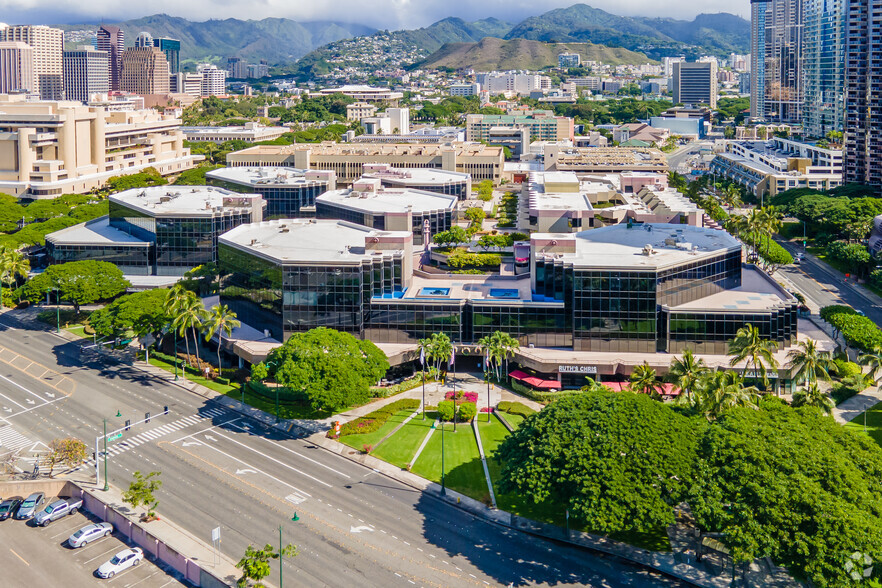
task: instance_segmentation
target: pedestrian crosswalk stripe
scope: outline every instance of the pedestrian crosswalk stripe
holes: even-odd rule
[[[28,446],[33,446],[36,442],[21,434],[12,425],[0,426],[0,452],[5,453],[18,450]]]

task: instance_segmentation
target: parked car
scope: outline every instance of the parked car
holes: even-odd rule
[[[68,498],[59,500],[49,504],[46,508],[35,515],[34,520],[35,524],[46,527],[52,522],[70,514],[75,514],[84,502],[79,498]]]
[[[0,502],[0,521],[5,520],[12,517],[23,501],[20,497],[12,497]]]
[[[144,558],[143,551],[139,548],[130,548],[119,552],[98,568],[97,575],[102,578],[111,578],[116,574],[121,572],[133,566],[137,566]]]
[[[113,527],[111,523],[105,522],[87,525],[74,533],[68,538],[68,543],[71,548],[78,548],[87,544],[100,538],[109,536],[113,531]]]
[[[30,495],[22,502],[17,511],[14,518],[18,520],[25,520],[33,517],[37,510],[45,501],[45,496],[43,492],[35,492]]]

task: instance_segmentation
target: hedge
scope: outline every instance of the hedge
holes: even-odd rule
[[[836,405],[838,405],[848,399],[858,394],[860,392],[856,389],[842,384],[835,384],[830,393]]]
[[[396,413],[403,410],[414,410],[418,408],[420,404],[419,399],[402,399],[389,404],[363,416],[346,423],[341,426],[340,436],[369,433],[378,430],[392,416]],[[328,436],[334,438],[333,429],[328,434]]]
[[[516,380],[512,380],[512,389],[516,392],[533,400],[538,402],[547,403],[561,398],[567,396],[576,395],[582,393],[579,391],[569,391],[547,392],[534,390]]]
[[[848,345],[858,348],[866,352],[870,352],[877,348],[882,348],[882,332],[870,318],[856,314],[853,309],[839,312],[825,312],[831,307],[826,307],[821,310],[821,315],[828,323],[841,332]]]
[[[856,315],[857,311],[850,306],[840,305],[831,305],[821,308],[819,314],[822,319],[829,322],[831,316],[835,314],[847,314]]]
[[[536,411],[522,403],[518,402],[500,401],[496,407],[498,411],[505,412],[509,414],[518,415],[525,418],[536,413]]]

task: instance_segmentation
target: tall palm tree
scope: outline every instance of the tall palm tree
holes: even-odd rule
[[[870,367],[867,375],[872,381],[874,385],[877,385],[882,378],[882,376],[877,378],[877,373],[882,373],[882,348],[875,348],[872,352],[864,354],[858,357],[858,362],[862,365]]]
[[[654,369],[644,363],[635,367],[630,377],[630,389],[635,392],[646,394],[655,399],[660,399],[660,382]]]
[[[744,217],[743,232],[741,235],[742,240],[750,246],[753,254],[759,253],[757,248],[761,237],[764,233],[766,225],[766,216],[759,210],[754,208]]]
[[[761,233],[763,237],[765,246],[764,250],[768,248],[768,244],[771,239],[771,235],[779,231],[783,222],[783,214],[776,206],[764,206],[759,212],[759,216],[761,221]]]
[[[187,347],[188,361],[191,365],[188,337],[188,330],[192,330],[197,365],[199,361],[198,350],[198,339],[196,333],[197,329],[201,329],[203,322],[209,316],[197,294],[176,285],[169,293],[171,312],[173,318],[171,326],[184,338]]]
[[[819,378],[825,381],[830,381],[829,369],[834,365],[830,352],[818,350],[816,341],[809,339],[797,342],[797,348],[791,349],[787,355],[788,362],[786,367],[791,370],[791,377],[794,383],[799,384],[804,382],[808,384],[816,383]]]
[[[813,406],[819,408],[824,411],[826,415],[831,415],[834,404],[832,400],[827,394],[820,390],[817,383],[810,383],[808,386],[794,393],[792,405],[795,407],[806,406]]]
[[[743,378],[733,371],[724,371],[708,372],[701,379],[697,388],[695,405],[702,414],[709,420],[715,420],[730,409],[738,407],[756,407],[755,401],[758,391],[755,387],[745,387]]]
[[[11,285],[16,283],[19,277],[27,278],[30,270],[30,264],[20,251],[3,246],[0,250],[0,306],[2,306],[2,287],[4,284]]]
[[[758,328],[749,324],[737,331],[734,339],[730,341],[728,355],[732,357],[729,363],[732,367],[746,359],[745,374],[752,365],[754,377],[761,376],[765,388],[769,387],[769,382],[766,369],[778,367],[778,363],[774,356],[777,346],[773,341],[762,338]]]
[[[740,187],[734,183],[730,183],[723,191],[723,200],[730,210],[731,211],[742,204]]]
[[[226,305],[220,304],[216,304],[212,309],[205,323],[205,341],[209,341],[214,333],[218,334],[217,362],[218,368],[218,374],[221,374],[221,360],[220,356],[222,335],[229,336],[234,328],[241,326],[241,321],[237,320],[237,314]]]
[[[429,337],[419,341],[425,352],[426,357],[435,369],[437,374],[440,374],[440,367],[442,362],[450,358],[453,348],[450,338],[445,333],[434,333]]]
[[[681,391],[685,392],[687,399],[691,402],[691,396],[697,385],[701,377],[709,371],[703,359],[697,358],[693,355],[692,351],[687,349],[683,354],[682,359],[674,358],[671,364],[669,372],[666,379],[677,386]]]
[[[489,368],[493,371],[498,381],[502,380],[500,370],[504,361],[513,356],[515,352],[519,347],[519,342],[513,337],[501,331],[496,331],[490,335],[484,337],[479,340],[479,345],[484,349],[488,359]]]

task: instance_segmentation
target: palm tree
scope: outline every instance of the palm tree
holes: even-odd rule
[[[440,367],[442,362],[449,359],[452,353],[453,347],[449,337],[443,333],[435,333],[430,336],[419,341],[425,351],[426,357],[435,369],[437,374],[440,374]]]
[[[744,217],[743,226],[743,231],[741,235],[742,240],[750,246],[753,254],[758,254],[757,246],[765,230],[766,222],[766,218],[760,210],[754,208]]]
[[[2,307],[2,284],[16,284],[18,277],[27,278],[30,270],[30,262],[23,256],[21,252],[4,246],[0,250],[0,307]]]
[[[723,200],[730,210],[731,211],[742,204],[740,188],[735,183],[731,183],[723,190]]]
[[[758,328],[749,324],[737,331],[734,339],[730,341],[728,355],[732,356],[730,363],[731,367],[746,360],[745,373],[752,365],[754,377],[761,376],[764,387],[768,388],[767,368],[778,368],[778,363],[774,356],[777,346],[774,342],[762,338]]]
[[[764,206],[759,212],[761,223],[762,233],[767,247],[772,234],[779,231],[783,222],[783,214],[776,206]]]
[[[806,388],[799,390],[794,394],[793,399],[792,406],[796,407],[805,406],[812,406],[822,409],[826,415],[831,415],[834,404],[831,398],[819,388],[817,383],[810,383]]]
[[[858,361],[861,365],[865,365],[869,367],[867,375],[872,381],[873,385],[877,385],[882,377],[877,378],[876,374],[882,371],[882,348],[876,347],[872,352],[864,354],[858,357]]]
[[[645,363],[635,367],[630,377],[630,389],[635,392],[647,394],[655,399],[660,399],[660,383],[656,375],[656,371]]]
[[[703,359],[697,358],[693,355],[692,351],[687,349],[683,354],[682,359],[675,358],[672,362],[667,376],[667,380],[675,385],[681,390],[685,392],[687,399],[691,401],[691,395],[702,376],[709,371]]]
[[[503,361],[507,361],[509,357],[513,357],[515,352],[519,347],[519,342],[508,334],[500,331],[496,331],[490,335],[484,337],[479,340],[479,345],[484,349],[488,359],[488,368],[492,369],[496,377],[497,381],[501,381],[501,375],[500,371]]]
[[[237,320],[237,314],[226,305],[218,304],[213,307],[205,324],[205,341],[209,341],[214,333],[218,333],[218,345],[217,349],[218,369],[218,374],[221,374],[221,360],[220,356],[221,348],[221,341],[224,334],[229,336],[234,328],[241,326],[241,321]]]
[[[175,286],[169,293],[171,313],[174,317],[172,321],[172,328],[177,329],[179,334],[184,337],[188,356],[188,363],[193,367],[190,359],[189,344],[187,334],[188,330],[192,330],[197,363],[199,363],[197,329],[201,329],[203,322],[208,318],[208,313],[205,309],[201,300],[196,294],[179,286]]]
[[[797,342],[797,348],[791,349],[787,355],[788,363],[786,367],[791,370],[791,377],[794,383],[799,384],[805,382],[809,384],[816,383],[819,378],[825,381],[830,381],[829,369],[834,365],[830,352],[818,350],[816,341],[809,339]]]
[[[745,387],[743,378],[733,371],[726,371],[708,372],[702,377],[696,391],[695,407],[709,420],[715,420],[730,409],[738,407],[756,407],[755,399],[759,391],[754,387]]]

